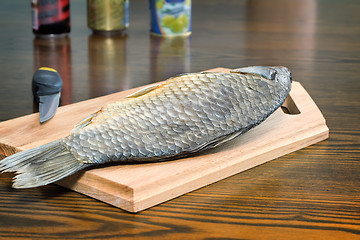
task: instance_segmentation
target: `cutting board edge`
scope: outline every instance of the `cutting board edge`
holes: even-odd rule
[[[129,212],[135,212],[134,208],[134,203],[132,199],[126,198],[121,194],[121,196],[120,196],[116,194],[112,194],[107,191],[104,191],[103,188],[94,186],[95,185],[89,185],[83,182],[84,181],[78,181],[75,186],[68,183],[70,182],[61,180],[55,183],[55,184],[65,188],[70,189],[74,191],[97,200],[104,202],[116,207],[120,208]]]
[[[110,179],[100,176],[96,174],[93,174],[91,170],[86,171],[85,169],[81,171],[67,177],[56,182],[56,184],[76,191],[80,190],[79,192],[85,192],[91,188],[101,192],[110,196],[116,196],[129,203],[133,201],[134,197],[134,189],[128,186],[115,182]],[[95,191],[91,191],[92,193],[92,197],[95,193]],[[109,192],[114,192],[118,194],[112,194]],[[87,195],[86,192],[82,194]]]

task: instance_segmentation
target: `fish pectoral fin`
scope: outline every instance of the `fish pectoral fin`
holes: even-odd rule
[[[232,134],[227,136],[216,142],[212,145],[211,144],[211,148],[214,148],[223,144],[235,138],[241,134],[242,133],[234,133],[236,134]]]
[[[245,131],[239,131],[241,132],[237,132],[224,136],[223,138],[219,139],[210,146],[212,148],[218,147],[219,146],[235,138],[243,133]]]
[[[276,71],[276,70],[270,67],[264,66],[249,66],[251,67],[246,67],[234,69],[229,72],[232,73],[237,73],[250,74],[254,74],[259,75],[270,80],[274,80],[277,72]]]
[[[240,135],[248,131],[252,127],[245,127],[247,128],[243,128],[238,131],[234,132],[216,139],[206,146],[204,149],[210,148],[214,148],[219,146],[225,143],[234,139]]]
[[[126,98],[136,98],[146,94],[160,87],[163,84],[153,84],[155,85],[151,85],[143,88],[125,97]]]

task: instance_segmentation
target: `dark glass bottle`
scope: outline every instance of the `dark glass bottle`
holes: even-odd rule
[[[32,25],[33,33],[39,36],[59,36],[68,34],[70,31],[70,0],[31,0],[32,12]]]

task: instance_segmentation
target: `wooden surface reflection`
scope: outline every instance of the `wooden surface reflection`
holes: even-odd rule
[[[109,94],[117,91],[132,88],[128,74],[127,55],[127,43],[128,37],[126,34],[120,35],[109,36],[92,34],[88,36],[88,57],[89,71],[88,78],[89,76],[89,88],[91,96],[101,96],[105,94]]]
[[[166,79],[179,74],[180,73],[186,73],[190,71],[190,62],[191,58],[190,53],[191,48],[190,43],[191,42],[190,37],[180,37],[166,38],[155,36],[150,36],[150,73],[151,79]]]
[[[140,0],[131,0],[130,15],[130,27],[125,36],[94,36],[86,25],[86,9],[84,1],[71,1],[72,31],[68,38],[56,42],[36,40],[31,31],[31,14],[29,0],[3,1],[0,10],[0,84],[0,121],[33,113],[31,80],[34,70],[41,65],[55,66],[59,70],[67,84],[63,91],[63,105],[155,82],[180,73],[200,71],[216,67],[232,68],[249,65],[286,65],[292,70],[294,79],[303,85],[322,111],[330,129],[330,138],[325,141],[180,197],[137,214],[131,214],[90,198],[54,185],[34,189],[16,190],[10,188],[11,174],[0,174],[0,239],[261,239],[360,239],[360,115],[359,111],[360,95],[359,67],[360,57],[360,2],[353,0],[340,1],[310,0],[299,1],[285,0],[273,0],[269,1],[249,0],[210,1],[202,0],[193,1],[193,35],[180,41],[154,38],[149,35],[148,5]]]

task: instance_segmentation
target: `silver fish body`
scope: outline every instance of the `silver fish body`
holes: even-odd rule
[[[288,69],[284,67],[262,67],[258,66],[235,69],[228,73],[216,73],[210,72],[186,74],[169,79],[162,83],[153,85],[131,95],[124,100],[107,105],[78,124],[69,136],[51,143],[13,155],[0,162],[0,170],[7,171],[15,171],[19,174],[15,178],[14,187],[19,188],[41,186],[60,179],[88,166],[116,161],[125,162],[165,160],[183,156],[216,146],[228,141],[261,123],[283,103],[291,88],[291,75]]]

